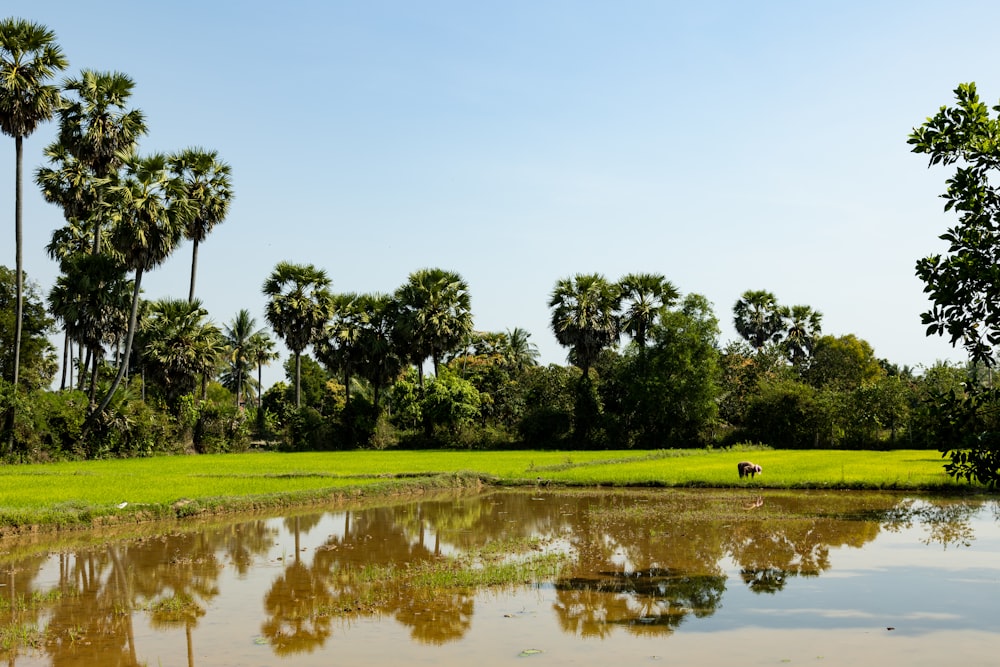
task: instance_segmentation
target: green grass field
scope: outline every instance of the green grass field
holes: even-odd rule
[[[710,451],[698,450],[630,451],[528,451],[494,452],[437,451],[391,452],[367,451],[289,454],[257,453],[94,461],[0,467],[0,526],[12,531],[29,526],[68,526],[308,504],[357,495],[404,493],[418,488],[460,486],[482,479],[502,485],[628,486],[883,489],[950,491],[978,488],[952,480],[944,473],[939,452],[904,450],[885,452],[809,450]],[[763,467],[763,473],[752,480],[739,480],[735,463],[749,458]]]

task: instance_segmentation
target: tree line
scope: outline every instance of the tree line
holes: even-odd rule
[[[982,406],[963,403],[990,376],[994,329],[971,326],[982,313],[947,321],[972,301],[939,259],[917,263],[936,305],[925,317],[929,335],[947,332],[970,349],[969,365],[937,364],[918,373],[877,357],[869,344],[856,336],[823,334],[821,313],[807,305],[784,306],[767,290],[747,290],[731,309],[739,340],[722,345],[714,308],[701,294],[683,294],[660,273],[634,273],[613,281],[598,273],[579,274],[558,280],[550,293],[551,332],[567,352],[568,365],[540,366],[529,333],[519,328],[490,332],[475,330],[468,286],[459,274],[440,268],[419,269],[391,294],[337,294],[323,268],[281,261],[263,281],[265,327],[244,309],[220,329],[196,297],[198,249],[213,228],[225,221],[234,193],[230,166],[214,151],[196,147],[143,156],[138,142],[148,131],[145,115],[129,103],[134,83],[125,73],[85,70],[57,85],[50,81],[69,66],[50,30],[25,19],[0,20],[0,129],[16,140],[15,268],[0,273],[3,338],[0,389],[4,454],[9,459],[143,455],[163,451],[225,451],[262,443],[293,449],[410,446],[515,447],[682,447],[756,443],[784,447],[936,447],[953,434],[957,409],[984,420]],[[58,122],[57,139],[47,147],[33,180],[46,201],[61,208],[66,224],[54,231],[46,250],[61,271],[46,295],[24,279],[21,232],[23,138],[51,118]],[[142,298],[142,277],[164,262],[185,238],[193,241],[188,298],[148,301]],[[261,388],[262,367],[276,359],[276,337],[291,351],[286,383]],[[940,127],[933,136],[920,136],[915,151],[957,150]],[[980,171],[960,171],[952,189],[970,180],[969,193],[983,190],[974,177],[997,166],[987,159]],[[62,365],[47,337],[57,324],[64,334]],[[980,283],[993,289],[985,256]],[[49,389],[60,364],[64,372],[57,391]],[[965,212],[961,192],[948,205]],[[957,160],[940,151],[931,162]],[[950,412],[941,405],[949,395],[955,402]],[[977,210],[997,208],[990,197]]]

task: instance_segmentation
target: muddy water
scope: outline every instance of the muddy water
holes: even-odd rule
[[[9,665],[97,666],[116,665],[281,666],[337,665],[517,665],[680,664],[691,665],[820,664],[995,665],[1000,638],[1000,510],[993,499],[923,500],[895,494],[684,491],[575,493],[535,490],[427,498],[391,506],[343,509],[221,523],[141,527],[126,535],[76,534],[0,541],[0,630],[22,638],[22,647],[1,656]],[[450,585],[446,579],[416,580],[411,573],[472,554],[463,565],[485,570],[510,561],[525,563],[530,583],[479,588]]]

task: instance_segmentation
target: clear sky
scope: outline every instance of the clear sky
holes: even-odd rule
[[[975,81],[990,105],[1000,95],[1000,3],[954,1],[714,2],[543,0],[258,2],[7,0],[1,13],[43,23],[55,32],[75,76],[82,68],[124,71],[137,82],[133,104],[144,111],[150,131],[140,144],[142,154],[198,146],[215,150],[231,165],[236,196],[229,215],[200,248],[197,294],[220,327],[245,307],[264,325],[262,284],[277,262],[312,263],[328,272],[336,292],[393,292],[413,270],[434,266],[460,273],[469,284],[477,330],[527,329],[546,363],[566,363],[549,327],[548,297],[557,279],[598,271],[613,281],[630,272],[661,272],[682,291],[707,296],[722,324],[722,344],[735,339],[731,307],[746,289],[769,290],[785,305],[806,304],[823,313],[824,334],[855,334],[871,343],[877,356],[912,367],[965,358],[942,338],[926,338],[918,315],[929,305],[913,270],[917,258],[947,249],[938,237],[954,220],[939,200],[948,172],[909,152],[907,134],[946,103],[960,82]],[[43,248],[63,219],[58,207],[44,203],[31,180],[25,190],[25,270],[47,292],[57,273]],[[146,298],[186,298],[192,246],[185,241],[165,265],[143,277]],[[0,209],[10,240],[0,242],[0,262],[13,267],[14,140],[0,136]],[[25,141],[25,170],[30,179],[57,128],[50,122]],[[266,371],[265,386],[282,377],[278,363]]]

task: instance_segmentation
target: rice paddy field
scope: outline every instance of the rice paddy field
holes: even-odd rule
[[[648,487],[721,487],[867,489],[897,489],[954,492],[983,490],[971,484],[953,481],[943,471],[941,455],[935,451],[899,450],[887,451],[760,450],[562,451],[370,451],[286,453],[268,452],[0,466],[0,530],[15,532],[28,528],[80,526],[311,504],[364,495],[390,495],[419,492],[426,489],[483,485],[637,486]],[[748,459],[764,468],[754,479],[739,479],[735,464]]]

